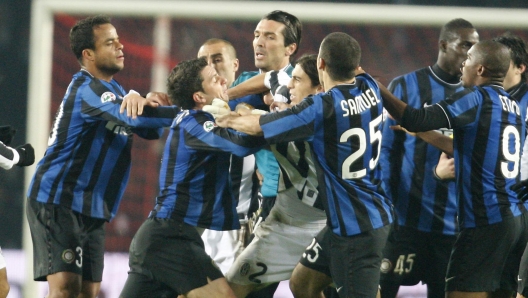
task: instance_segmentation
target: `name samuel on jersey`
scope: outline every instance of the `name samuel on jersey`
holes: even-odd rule
[[[343,111],[344,112],[343,117],[351,116],[354,115],[359,114],[375,106],[381,102],[377,97],[375,92],[370,88],[365,91],[359,95],[353,98],[342,100],[340,104]]]

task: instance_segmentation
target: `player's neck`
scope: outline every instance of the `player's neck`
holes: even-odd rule
[[[109,82],[112,80],[113,76],[113,75],[106,74],[106,73],[95,67],[85,66],[81,66],[81,69],[87,72],[95,78]]]

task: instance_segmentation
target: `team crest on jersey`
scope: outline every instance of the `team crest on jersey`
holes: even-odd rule
[[[62,259],[65,263],[70,264],[75,260],[75,255],[72,249],[67,249],[63,251],[62,255]]]
[[[203,127],[206,132],[210,132],[215,127],[217,127],[216,123],[212,121],[206,121],[203,125]]]
[[[101,99],[102,103],[110,102],[111,101],[115,101],[116,99],[116,95],[114,93],[110,92],[106,92],[101,95]]]
[[[381,273],[389,273],[392,268],[392,264],[389,259],[385,258],[384,258],[381,263],[380,270]]]
[[[241,267],[239,272],[240,274],[240,276],[246,276],[249,272],[250,268],[250,264],[248,263],[243,263]]]

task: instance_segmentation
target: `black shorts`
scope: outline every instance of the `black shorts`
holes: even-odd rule
[[[206,254],[203,242],[196,228],[190,225],[170,219],[149,218],[140,227],[133,239],[130,247],[129,260],[130,271],[124,288],[121,294],[122,298],[141,297],[148,297],[146,293],[163,292],[172,289],[173,293],[184,294],[192,290],[209,284],[207,278],[214,280],[224,277],[210,256]]]
[[[86,216],[60,205],[42,203],[28,198],[26,212],[33,242],[34,281],[46,281],[46,276],[60,272],[70,272],[81,275],[83,280],[101,283],[104,264],[104,258],[105,220]]]
[[[381,265],[381,278],[382,284],[407,285],[416,285],[421,281],[425,284],[435,283],[440,284],[445,284],[445,278],[451,252],[456,239],[456,235],[445,235],[438,233],[425,232],[416,230],[417,229],[401,226],[393,226],[388,238],[386,246],[383,251],[383,259]]]
[[[331,278],[330,265],[330,233],[326,232],[330,229],[326,225],[316,236],[312,241],[310,245],[307,247],[300,260],[299,263],[311,269],[325,274]]]
[[[528,245],[527,245],[521,259],[519,272],[518,277],[518,287],[517,292],[521,294],[525,297],[528,297]]]
[[[498,290],[517,291],[517,281],[519,270],[519,266],[528,238],[527,213],[520,216],[505,219],[499,223],[473,228],[466,228],[461,230],[454,245],[446,276],[446,291],[491,292]]]
[[[390,224],[381,228],[361,233],[357,235],[346,237],[336,235],[329,229],[326,233],[330,233],[331,253],[331,258],[330,268],[333,281],[337,291],[341,297],[375,297],[379,288],[380,268],[382,257],[383,248],[385,247],[390,228]]]

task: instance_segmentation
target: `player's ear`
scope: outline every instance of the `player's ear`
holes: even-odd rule
[[[234,59],[233,63],[234,71],[235,72],[237,72],[239,68],[239,61],[238,59]],[[228,88],[230,87],[229,85]]]
[[[477,69],[477,75],[480,76],[484,76],[487,71],[485,67],[483,65],[479,65]]]
[[[289,56],[293,55],[293,54],[297,48],[297,44],[295,43],[293,43],[287,46],[286,47],[286,52],[287,56]]]
[[[440,40],[439,43],[439,50],[443,52],[444,54],[447,50],[447,42],[444,40]]]
[[[193,99],[195,103],[204,103],[205,101],[205,97],[204,97],[202,92],[200,91],[193,93]]]
[[[317,60],[317,69],[325,70],[324,69],[326,65],[325,62],[323,58],[318,57]]]
[[[91,49],[85,49],[82,51],[82,55],[83,59],[85,59],[89,61],[91,61],[95,60],[95,54],[93,50]]]

